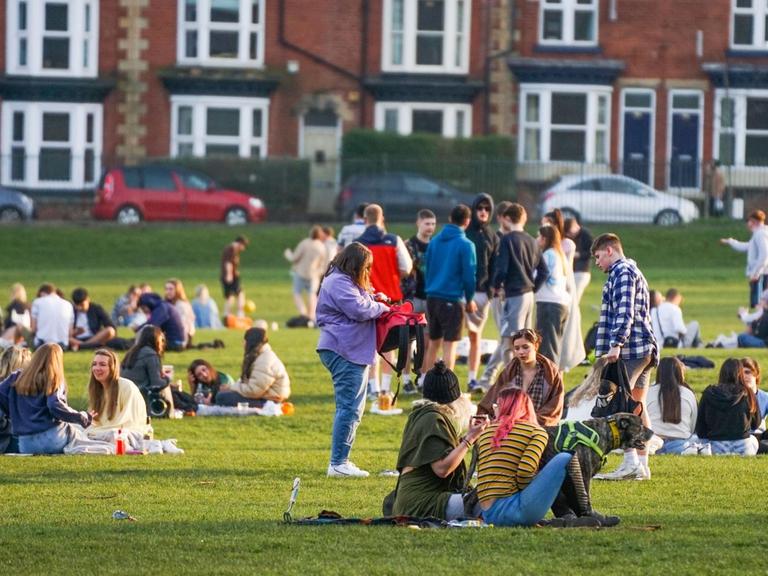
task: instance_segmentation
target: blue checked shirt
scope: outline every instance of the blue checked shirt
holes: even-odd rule
[[[614,263],[609,270],[607,280],[603,288],[601,307],[596,340],[596,356],[601,356],[608,353],[611,347],[617,346],[621,347],[621,357],[626,360],[657,356],[657,344],[653,333],[650,312],[648,283],[633,260],[621,259]]]

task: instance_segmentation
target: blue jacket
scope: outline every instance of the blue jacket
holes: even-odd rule
[[[426,293],[428,297],[434,297],[449,301],[456,302],[464,298],[466,302],[472,301],[475,293],[476,275],[476,256],[474,244],[468,239],[461,228],[453,224],[447,224],[440,233],[431,240],[426,251],[425,260]]]
[[[169,343],[175,343],[186,344],[188,339],[181,317],[174,305],[164,300],[157,293],[148,293],[140,296],[139,301],[139,306],[146,307],[150,310],[150,316],[146,324],[150,324],[159,327],[165,335],[166,339]]]
[[[0,384],[0,408],[10,416],[13,434],[20,436],[32,435],[44,432],[56,426],[61,422],[75,423],[87,428],[91,424],[92,416],[86,412],[77,411],[68,406],[67,401],[65,384],[56,392],[48,396],[42,394],[35,396],[27,396],[19,395],[13,385],[22,372],[18,371],[13,373]]]

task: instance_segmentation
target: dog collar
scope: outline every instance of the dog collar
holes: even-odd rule
[[[619,431],[618,426],[615,420],[611,419],[608,423],[612,438],[612,443],[611,450],[615,449],[620,448],[621,444],[620,432]]]

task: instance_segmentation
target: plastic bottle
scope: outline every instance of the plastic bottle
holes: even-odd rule
[[[196,391],[194,395],[194,399],[197,404],[203,404],[205,396],[205,395],[203,391],[203,387],[201,383],[197,383]]]
[[[116,439],[115,454],[119,456],[124,455],[126,450],[126,444],[125,439],[122,428],[118,430]]]

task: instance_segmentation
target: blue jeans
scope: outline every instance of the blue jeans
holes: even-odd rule
[[[740,333],[737,338],[737,344],[739,348],[766,348],[766,342],[762,339],[755,336],[751,334],[745,333]]]
[[[74,436],[74,432],[71,428],[69,424],[63,422],[41,433],[29,435],[22,435],[18,437],[19,452],[23,454],[62,454],[64,448]]]
[[[482,511],[482,517],[486,523],[491,523],[497,526],[531,526],[542,520],[556,498],[566,474],[566,468],[573,455],[569,453],[559,453],[553,457],[526,488],[508,497],[497,499],[488,510]]]
[[[221,391],[216,396],[214,405],[234,407],[243,402],[247,402],[250,407],[263,407],[266,401],[262,399],[255,399],[246,397],[234,391]]]
[[[710,441],[702,439],[702,443],[710,442],[711,450],[713,455],[730,455],[753,456],[757,454],[758,447],[759,443],[754,436],[750,436],[749,438],[729,441]]]
[[[667,454],[673,454],[677,455],[682,454],[683,450],[689,447],[692,443],[690,439],[681,439],[665,439],[662,447],[654,453],[658,455]]]
[[[356,430],[361,420],[365,407],[367,376],[368,366],[356,364],[348,361],[334,352],[327,350],[318,350],[320,360],[330,373],[333,381],[336,408],[333,426],[330,464],[334,466],[348,462],[350,452],[355,439]]]

